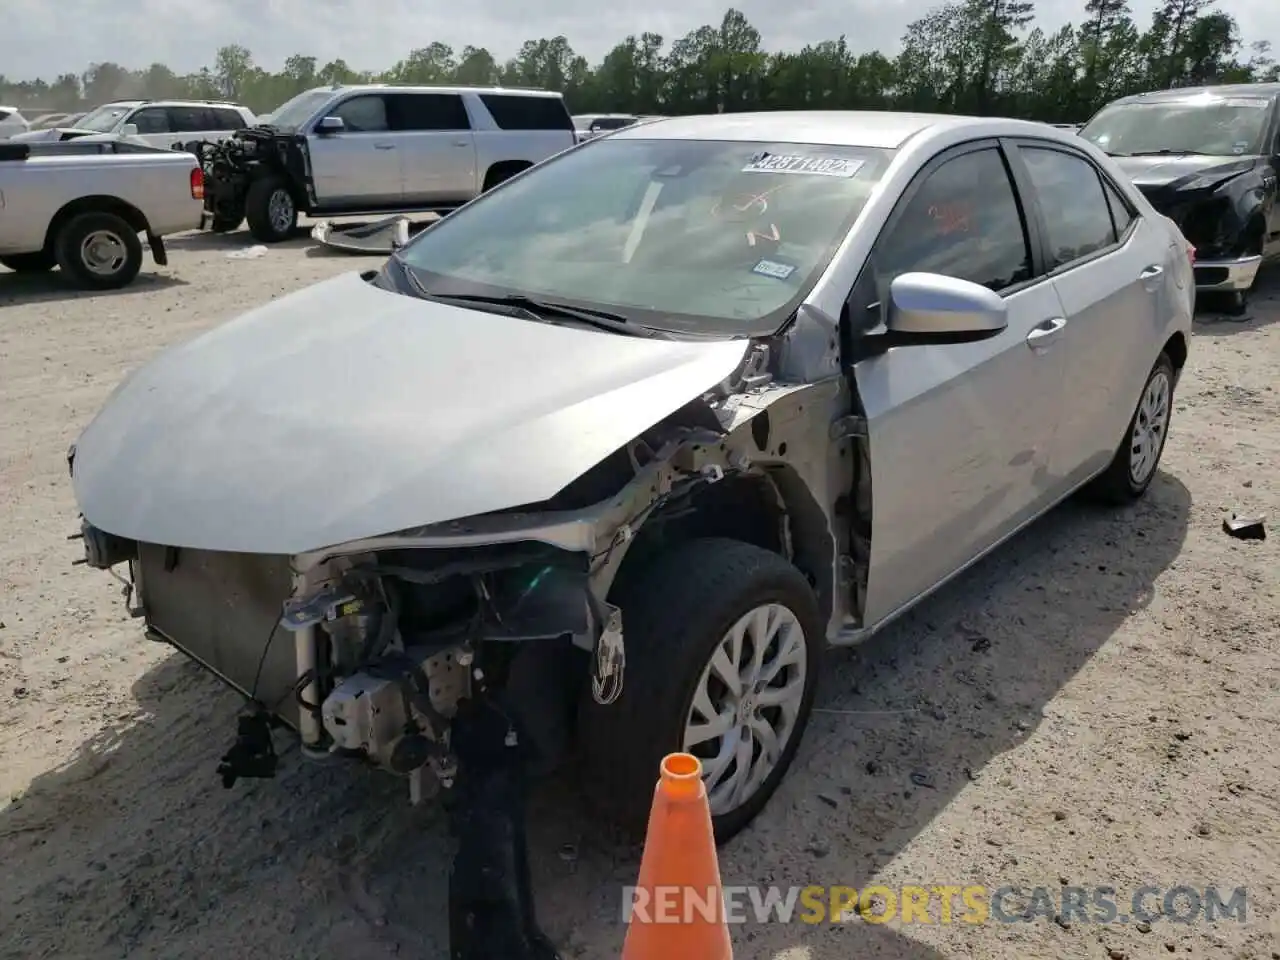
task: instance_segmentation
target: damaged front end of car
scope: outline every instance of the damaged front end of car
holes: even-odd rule
[[[843,623],[851,566],[837,562],[837,536],[821,503],[834,501],[857,467],[831,439],[855,440],[859,431],[836,416],[849,402],[833,353],[831,322],[806,308],[775,363],[766,344],[740,342],[705,392],[684,403],[664,398],[660,419],[546,500],[287,555],[202,549],[125,539],[82,521],[87,563],[123,579],[133,613],[144,619],[149,637],[178,647],[251,701],[219,769],[224,784],[275,773],[274,725],[296,729],[305,756],[319,760],[356,759],[406,778],[413,803],[442,788],[460,841],[450,880],[452,956],[462,959],[555,957],[534,924],[523,831],[527,780],[557,766],[569,751],[582,698],[607,706],[620,696],[626,682],[626,626],[622,611],[607,601],[620,569],[661,548],[666,537],[732,535],[766,545],[792,560],[809,578],[833,624]]]

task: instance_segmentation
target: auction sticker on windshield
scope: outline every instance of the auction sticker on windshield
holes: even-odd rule
[[[753,273],[781,280],[788,279],[797,268],[793,265],[762,258],[752,269]]]
[[[766,173],[789,174],[850,178],[855,176],[863,164],[862,160],[833,156],[813,155],[809,156],[763,153],[752,156],[741,172],[745,173]]]

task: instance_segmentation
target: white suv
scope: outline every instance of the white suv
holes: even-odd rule
[[[112,134],[132,136],[151,145],[165,148],[193,141],[223,139],[236,130],[256,123],[254,114],[243,106],[228,102],[176,100],[123,100],[104,104],[84,115],[71,126],[32,131],[14,137],[18,141],[65,140],[88,134]]]
[[[28,128],[28,123],[16,107],[0,106],[0,140],[4,140],[26,132]]]

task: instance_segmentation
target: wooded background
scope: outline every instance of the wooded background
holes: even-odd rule
[[[572,113],[621,112],[671,115],[768,109],[899,109],[949,113],[1010,115],[1052,122],[1082,122],[1107,101],[1133,92],[1216,82],[1243,82],[1280,79],[1267,39],[1243,45],[1233,16],[1216,7],[1217,0],[1167,0],[1144,27],[1133,20],[1127,0],[1087,0],[1081,22],[1048,32],[1036,26],[1032,0],[958,0],[936,7],[908,26],[898,55],[853,51],[845,35],[792,52],[765,52],[760,34],[739,11],[730,8],[719,24],[702,26],[669,44],[655,33],[625,37],[594,67],[561,36],[526,41],[515,57],[501,64],[486,47],[465,46],[460,52],[438,41],[419,48],[382,72],[358,70],[340,59],[326,63],[301,53],[290,57],[278,73],[256,66],[249,48],[237,45],[219,48],[212,65],[185,76],[158,62],[138,71],[113,62],[91,64],[83,73],[20,82],[0,76],[0,103],[65,111],[88,108],[116,98],[226,98],[264,114],[302,90],[318,85],[375,81],[549,88],[563,91]]]

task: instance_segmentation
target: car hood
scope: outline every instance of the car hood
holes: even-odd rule
[[[145,542],[227,552],[291,554],[546,500],[641,432],[733,374],[746,354],[748,340],[690,341],[647,339],[523,320],[404,296],[373,287],[354,272],[300,291],[166,351],[123,381],[76,442],[73,463],[74,492],[85,520],[107,532]]]
[[[1222,180],[1235,176],[1252,168],[1256,158],[1248,157],[1228,157],[1192,155],[1161,155],[1134,157],[1117,156],[1112,158],[1123,172],[1140,188],[1177,188],[1180,181],[1203,180],[1207,178]]]

